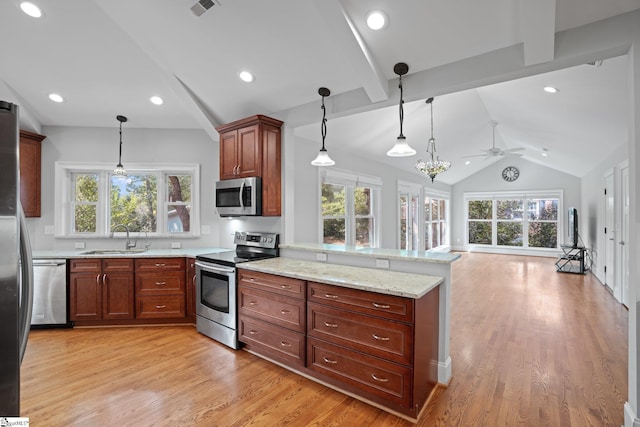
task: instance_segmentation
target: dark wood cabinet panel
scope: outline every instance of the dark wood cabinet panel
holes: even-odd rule
[[[240,314],[249,316],[300,332],[305,332],[306,327],[305,310],[305,301],[279,295],[272,292],[263,291],[240,284],[238,291],[238,305]]]
[[[241,341],[245,344],[247,349],[254,351],[279,360],[284,360],[291,364],[296,365],[304,366],[305,362],[305,335],[300,333],[246,316],[241,316],[239,320],[239,336]]]
[[[260,289],[266,290],[283,295],[298,298],[304,298],[306,291],[306,282],[302,280],[290,278],[264,273],[239,269],[238,276],[239,284]]]
[[[262,115],[257,115],[220,126],[216,128],[220,135],[220,180],[248,177],[262,177],[262,216],[281,216],[281,127],[284,122]]]
[[[70,311],[69,315],[71,321],[84,320],[102,320],[102,306],[101,302],[102,296],[100,290],[100,277],[99,273],[92,274],[90,273],[72,273],[70,276],[69,290],[70,294]]]
[[[185,281],[186,293],[186,317],[194,323],[195,323],[195,317],[196,303],[195,296],[196,276],[195,259],[191,258],[187,260],[186,283]]]
[[[19,145],[20,149],[20,199],[22,207],[26,217],[41,217],[41,142],[47,137],[31,132],[20,130],[20,141]]]
[[[136,319],[184,318],[186,314],[186,279],[185,258],[143,258],[135,260]]]
[[[139,318],[145,319],[152,318],[180,318],[185,317],[185,299],[183,295],[171,295],[167,296],[157,295],[152,296],[144,296],[135,298],[137,302],[136,317]]]
[[[118,273],[110,272],[103,274],[102,297],[102,319],[134,319],[134,299],[133,272],[125,273]]]

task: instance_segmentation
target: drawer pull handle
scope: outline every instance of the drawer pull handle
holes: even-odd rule
[[[391,339],[388,337],[383,337],[376,334],[374,334],[372,335],[374,339],[382,341],[388,341]]]
[[[338,324],[334,323],[330,323],[325,321],[324,324],[327,327],[333,328],[337,328],[338,326]]]
[[[159,286],[166,285],[166,281],[162,281],[164,282],[155,282],[155,284]]]
[[[281,289],[291,289],[291,286],[289,285],[281,285],[281,287],[280,285]]]
[[[323,357],[323,361],[326,363],[331,364],[336,364],[339,363],[335,360],[330,359],[326,357]]]
[[[280,342],[281,346],[286,347],[291,347],[292,344],[287,342],[282,341]]]
[[[251,277],[250,276],[249,281],[254,282],[255,280],[255,278]]]
[[[249,330],[249,334],[253,335],[257,335],[258,333],[258,331],[254,330]]]
[[[281,312],[281,314],[285,315],[289,315],[291,312],[289,310],[283,309],[279,312]]]
[[[390,307],[390,305],[383,304],[379,304],[374,302],[375,303],[372,303],[375,308],[385,309],[389,309]]]
[[[164,267],[167,265],[164,263],[155,263],[155,266],[158,267]]]
[[[330,294],[325,294],[326,299],[327,298],[334,299],[338,299],[339,297],[338,295]]]
[[[164,309],[168,306],[164,305],[156,305],[156,307],[155,305],[156,309]]]
[[[254,306],[258,305],[258,302],[252,301],[250,301],[249,304],[250,306]]]
[[[383,382],[385,383],[389,381],[387,378],[384,378],[378,377],[374,374],[371,374],[372,379],[379,382]]]

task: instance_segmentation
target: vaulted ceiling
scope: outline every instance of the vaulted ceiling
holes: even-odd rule
[[[555,33],[639,9],[639,0],[549,0],[537,2],[502,0],[444,2],[432,0],[378,0],[370,3],[357,0],[299,1],[219,0],[199,17],[190,10],[197,0],[32,0],[45,11],[41,19],[30,18],[19,10],[19,0],[0,1],[0,22],[4,35],[0,40],[0,98],[21,104],[23,126],[37,131],[41,126],[117,126],[116,114],[128,116],[127,126],[147,128],[202,128],[216,139],[215,126],[255,114],[274,114],[314,104],[318,118],[295,123],[297,136],[319,145],[320,98],[317,91],[322,85],[331,89],[332,94],[348,94],[377,106],[366,112],[329,115],[329,137],[342,148],[409,170],[416,159],[389,159],[385,155],[398,134],[397,80],[392,68],[398,61],[409,64],[404,132],[419,152],[425,150],[429,131],[428,108],[423,99],[411,99],[411,74],[520,44],[525,65],[553,60]],[[490,163],[477,156],[467,167],[464,157],[492,147],[491,119],[497,121],[496,145],[505,148],[523,148],[524,157],[581,177],[603,157],[596,150],[606,140],[610,147],[626,142],[626,57],[607,58],[600,64],[584,65],[484,87],[434,95],[434,130],[439,154],[455,164],[440,180],[451,185]],[[372,9],[381,10],[388,16],[388,26],[376,32],[367,28],[364,18]],[[245,84],[237,76],[244,68],[255,74],[255,82]],[[58,105],[46,98],[53,91],[66,99]],[[159,107],[148,102],[151,95],[161,96],[165,103]],[[551,95],[541,90],[546,85],[558,87],[561,92]],[[543,148],[550,156],[541,158]]]

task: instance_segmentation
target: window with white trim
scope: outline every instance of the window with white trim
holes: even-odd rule
[[[320,202],[322,222],[320,235],[322,243],[361,247],[379,247],[379,196],[382,183],[379,178],[353,174],[333,169],[321,171],[321,198]]]
[[[113,232],[124,233],[125,227],[115,227],[124,225],[130,232],[151,237],[158,236],[189,237],[199,235],[199,213],[197,196],[199,192],[199,165],[127,165],[128,174],[125,178],[114,175],[111,164],[73,164],[57,162],[56,167],[56,235],[62,237],[109,237]]]
[[[429,250],[449,245],[449,231],[448,227],[449,205],[449,200],[438,196],[434,197],[425,194],[424,203],[424,231],[425,241],[424,249]]]
[[[465,193],[467,226],[467,243],[473,245],[485,245],[498,247],[545,248],[558,248],[561,232],[558,214],[562,204],[562,190],[552,191],[517,193]]]

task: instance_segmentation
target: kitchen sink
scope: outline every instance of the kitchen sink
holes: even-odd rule
[[[91,250],[79,253],[82,255],[98,255],[121,254],[134,254],[139,253],[146,252],[146,249],[129,249],[125,250],[109,249],[100,249],[98,250]]]

